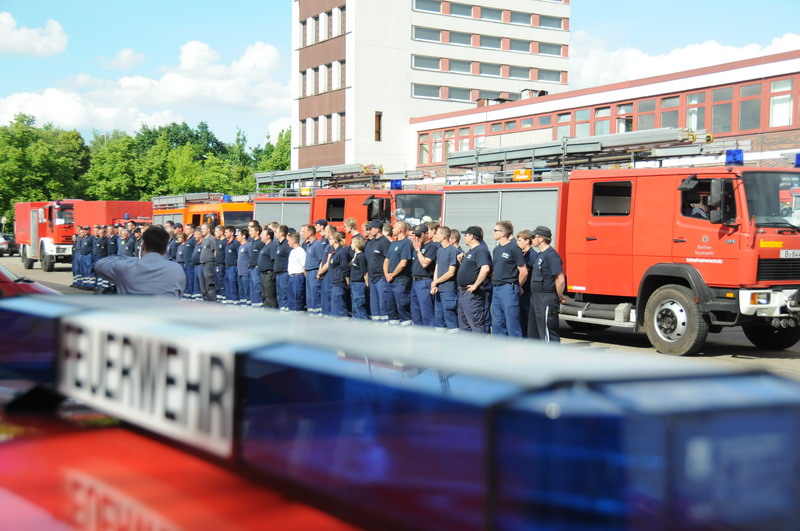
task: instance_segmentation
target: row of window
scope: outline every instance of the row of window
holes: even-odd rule
[[[521,25],[555,29],[564,29],[564,19],[559,17],[541,15],[525,12],[506,10],[507,16],[503,16],[504,10],[476,5],[453,2],[449,2],[449,15],[470,18],[474,18],[487,21],[502,22]],[[436,13],[443,13],[443,2],[439,0],[414,0],[414,10]]]
[[[346,86],[346,61],[335,61],[326,65],[321,65],[315,68],[311,68],[300,73],[300,86],[301,90],[300,97],[305,97],[340,89]]]
[[[309,46],[346,33],[346,10],[344,5],[307,19],[301,23],[302,46]]]
[[[332,113],[332,114],[301,120],[299,124],[300,137],[300,146],[302,147],[335,142],[339,142],[345,138],[345,113]]]
[[[528,40],[453,31],[446,32],[440,29],[417,26],[413,26],[412,35],[414,40],[465,46],[474,46],[489,49],[558,56],[563,56],[563,45],[555,43],[538,42]]]
[[[485,124],[421,133],[418,138],[418,164],[432,164],[444,162],[449,152],[484,148],[486,135],[514,133],[518,131],[538,129],[551,134],[553,140],[568,137],[584,137],[665,127],[678,127],[696,130],[708,130],[715,135],[744,134],[797,125],[800,121],[795,103],[798,97],[797,79],[787,78],[741,83],[737,85],[603,105],[560,112],[527,116]]]
[[[517,66],[450,59],[444,59],[436,57],[413,55],[412,60],[412,67],[419,69],[497,77],[505,77],[523,80],[531,80],[531,68],[526,66]],[[538,81],[561,82],[561,71],[538,69],[533,79]],[[508,69],[505,73],[503,68]]]

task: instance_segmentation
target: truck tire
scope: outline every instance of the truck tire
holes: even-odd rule
[[[671,355],[688,355],[697,353],[705,341],[709,330],[709,323],[707,317],[701,314],[695,300],[695,295],[688,287],[677,285],[665,285],[655,291],[647,302],[645,310],[644,323],[648,339],[658,352]]]
[[[44,247],[41,248],[40,255],[41,267],[44,272],[50,272],[54,271],[55,261],[55,257],[51,255],[46,254]]]
[[[744,334],[753,345],[766,350],[783,350],[793,346],[800,340],[800,327],[788,328],[776,328],[766,323],[750,323],[742,326]]]
[[[33,268],[34,260],[27,257],[27,246],[20,246],[20,253],[21,259],[24,268],[29,270]]]

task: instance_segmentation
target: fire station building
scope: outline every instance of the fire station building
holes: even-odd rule
[[[780,166],[792,165],[800,148],[800,113],[797,108],[800,95],[800,50],[598,87],[541,96],[534,90],[521,92],[523,99],[516,101],[479,99],[475,108],[411,119],[414,134],[408,156],[415,158],[418,169],[440,176],[447,174],[447,155],[452,152],[520,146],[569,138],[586,137],[670,127],[685,128],[710,133],[716,143],[723,144],[726,149],[743,149],[745,165]],[[725,164],[724,154],[717,156],[706,155],[674,162],[683,165]]]

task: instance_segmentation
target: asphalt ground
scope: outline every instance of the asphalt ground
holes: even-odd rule
[[[723,364],[734,368],[769,371],[791,379],[800,380],[800,344],[783,351],[766,351],[753,346],[746,338],[739,328],[726,328],[721,333],[710,334],[706,343],[698,355],[682,357],[686,363],[698,363],[709,362]],[[587,349],[601,357],[605,351],[615,350],[650,356],[661,356],[649,344],[645,334],[622,329],[610,329],[598,332],[586,333],[573,331],[562,322],[561,331],[563,344],[569,344],[574,348]],[[80,294],[88,296],[100,296],[70,287],[72,277],[70,264],[56,264],[55,271],[47,273],[42,271],[38,261],[30,271],[23,268],[19,255],[0,257],[0,264],[6,267],[18,276],[25,276],[64,294]]]

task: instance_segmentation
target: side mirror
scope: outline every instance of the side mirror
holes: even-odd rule
[[[720,207],[722,203],[723,193],[723,180],[719,179],[713,179],[710,183],[710,191],[708,199],[708,207]]]
[[[722,222],[722,214],[721,210],[717,209],[709,211],[709,219],[710,223],[715,224],[721,224]]]

